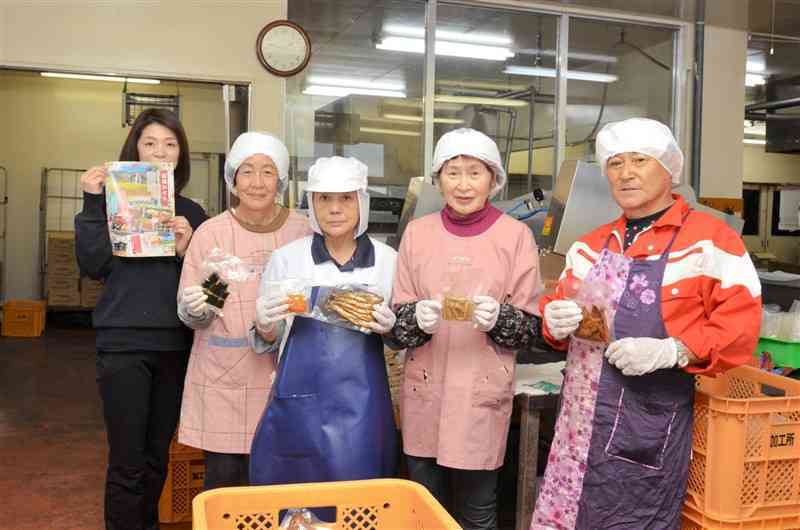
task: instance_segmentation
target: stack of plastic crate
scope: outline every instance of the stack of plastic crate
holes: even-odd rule
[[[725,529],[800,530],[800,381],[776,375],[752,367],[744,366],[729,371],[716,378],[699,377],[697,382],[692,457],[690,464],[687,497],[683,515],[683,530]]]
[[[192,517],[192,499],[203,490],[204,468],[204,456],[202,450],[180,444],[175,437],[170,445],[168,471],[166,480],[159,503],[159,520],[163,523],[173,523],[190,521]]]

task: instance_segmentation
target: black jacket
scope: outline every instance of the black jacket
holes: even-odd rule
[[[177,318],[177,292],[181,271],[182,259],[175,257],[153,258],[126,258],[113,256],[107,224],[105,194],[84,194],[83,209],[75,218],[76,252],[81,274],[104,282],[104,288],[93,314],[93,323],[97,331],[97,349],[105,351],[171,351],[188,350],[191,346],[191,333]],[[208,218],[201,206],[177,194],[175,201],[176,215],[186,217],[194,231]]]

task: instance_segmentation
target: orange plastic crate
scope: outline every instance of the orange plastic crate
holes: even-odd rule
[[[192,501],[195,496],[202,492],[205,469],[203,450],[177,443],[177,435],[170,444],[169,455],[168,472],[159,502],[159,522],[164,523],[174,523],[190,521],[192,517]]]
[[[279,511],[291,508],[313,508],[336,507],[337,519],[331,528],[345,530],[388,530],[457,529],[461,528],[424,487],[411,481],[396,479],[376,479],[372,480],[269,486],[262,486],[214,489],[200,494],[193,501],[193,530],[273,530],[279,527]]]
[[[750,519],[734,522],[728,522],[716,520],[702,513],[689,503],[684,506],[681,530],[800,530],[800,515],[782,517],[766,519]]]
[[[800,382],[743,365],[715,378],[699,377],[695,405],[693,448],[688,480],[687,503],[696,507],[699,512],[717,521],[738,522],[751,519],[766,519],[800,516]],[[740,528],[734,525],[721,528]]]
[[[8,300],[3,305],[3,316],[1,332],[2,336],[15,337],[38,337],[43,333],[45,325],[46,311],[46,302],[35,300]]]

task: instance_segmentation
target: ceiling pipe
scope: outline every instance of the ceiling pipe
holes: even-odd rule
[[[765,110],[764,111],[776,110],[800,106],[800,97],[796,97],[776,101],[756,103],[750,104],[745,106],[745,111],[748,112]]]

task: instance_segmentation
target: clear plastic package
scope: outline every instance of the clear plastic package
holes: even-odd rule
[[[368,326],[374,322],[373,314],[374,306],[384,302],[384,298],[374,286],[359,284],[344,284],[339,286],[320,287],[311,313],[311,317],[324,322],[369,334],[373,330]]]
[[[215,312],[221,314],[225,301],[229,295],[229,284],[245,282],[255,278],[258,273],[241,259],[215,247],[211,250],[202,263],[202,268],[205,274],[205,278],[201,284],[203,291],[208,297],[207,302]]]
[[[452,321],[471,321],[475,306],[473,296],[481,294],[482,284],[482,270],[474,265],[471,258],[464,256],[453,256],[448,261],[447,267],[441,282],[442,288],[442,319]]]
[[[289,308],[289,312],[300,315],[309,315],[311,311],[309,300],[311,296],[311,289],[309,280],[298,278],[285,278],[280,280],[271,280],[266,282],[266,291],[269,296],[285,296],[288,300]]]
[[[317,518],[313,512],[305,508],[299,509],[292,508],[287,510],[281,521],[279,529],[284,530],[329,530],[335,527],[333,523],[326,523]]]

